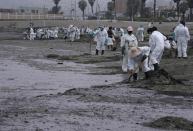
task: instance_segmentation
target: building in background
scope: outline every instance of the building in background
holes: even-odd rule
[[[125,16],[126,12],[127,14],[128,6],[128,0],[115,0],[115,5],[116,13],[117,17],[121,17]],[[138,11],[136,15],[139,16],[140,16],[140,11],[142,7],[142,1],[140,0],[138,0],[139,3],[137,11],[138,9]]]
[[[48,8],[44,8],[32,7],[21,7],[18,9],[18,13],[21,14],[47,14],[48,12]]]
[[[115,0],[115,5],[116,13],[117,17],[121,17],[125,15],[127,11],[127,0]]]
[[[19,10],[15,9],[8,9],[0,8],[0,13],[15,13]]]

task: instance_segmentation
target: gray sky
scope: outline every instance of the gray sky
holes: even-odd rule
[[[0,0],[0,8],[17,8],[22,6],[33,7],[44,7],[44,4],[47,8],[51,8],[54,4],[53,5],[53,0]],[[71,7],[72,3],[74,5],[75,1],[77,1],[77,4],[79,0],[61,0],[60,5],[61,7],[62,5],[62,11],[64,11],[64,14],[69,14],[72,6]],[[108,1],[111,1],[109,0],[98,0],[100,4],[101,2],[102,4],[99,5],[101,6],[101,10],[106,10],[106,5]],[[87,6],[86,12],[87,14],[91,12],[90,6]],[[80,13],[81,13],[78,7],[77,8],[77,9],[80,15]],[[96,10],[96,7],[95,8]]]
[[[54,5],[53,4],[52,0],[0,0],[0,8],[17,8],[22,6],[35,7],[43,7],[44,5],[49,8],[50,8]],[[71,9],[71,3],[74,3],[75,0],[61,0],[60,5],[61,7],[62,5],[62,9],[64,12],[64,14],[69,14]],[[101,10],[106,10],[106,5],[108,1],[112,1],[110,0],[98,0],[101,7]],[[161,5],[168,4],[169,1],[172,1],[170,0],[157,0],[158,4]],[[87,15],[90,11],[91,13],[90,9],[90,6],[88,6],[86,10]],[[146,0],[148,1],[148,5],[151,6],[153,0]],[[77,6],[77,9],[80,15],[80,11]],[[80,0],[76,0],[77,2]]]

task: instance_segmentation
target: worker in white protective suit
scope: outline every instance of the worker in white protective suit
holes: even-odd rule
[[[146,46],[142,47],[131,47],[131,49],[129,51],[129,55],[128,72],[131,79],[132,76],[134,81],[135,81],[139,78],[138,77],[139,68],[142,68],[142,70],[145,74],[145,79],[146,79],[150,78],[151,72],[151,70],[149,66],[149,61],[150,47]]]
[[[190,36],[188,28],[185,26],[185,22],[183,21],[181,21],[179,25],[176,27],[174,31],[175,35],[175,39],[177,42],[178,58],[184,57],[182,58],[187,58],[187,51],[188,41],[190,40]]]
[[[116,51],[119,45],[120,45],[121,39],[121,38],[124,34],[124,30],[121,28],[116,28],[113,30],[114,34],[115,41],[114,42],[113,51]]]
[[[105,44],[106,44],[108,38],[108,34],[106,30],[102,27],[100,27],[100,28],[96,34],[96,39],[97,43],[96,50],[96,54],[97,56],[100,50],[101,50],[101,55],[104,55],[105,48]]]
[[[80,40],[80,35],[81,33],[79,28],[77,27],[76,26],[76,30],[75,37],[76,35],[76,40]]]
[[[34,30],[31,26],[30,31],[30,38],[28,39],[33,40],[34,40],[36,36],[35,32],[34,34]]]
[[[164,50],[165,44],[165,42],[167,39],[164,35],[157,30],[157,27],[153,27],[148,29],[148,33],[151,34],[149,39],[150,53],[150,63],[153,67],[155,72],[156,71],[159,70],[159,64],[161,60]]]
[[[110,48],[113,52],[113,46],[115,41],[114,37],[115,35],[112,27],[109,27],[109,30],[107,31],[108,35],[108,39],[107,46],[109,50]]]
[[[139,42],[143,42],[144,40],[144,27],[142,25],[137,29],[137,33],[136,34]]]
[[[51,35],[51,34],[49,29],[45,29],[45,35],[46,33],[45,37],[46,39],[50,39]]]
[[[54,34],[54,38],[57,39],[58,37],[59,28],[57,27],[56,27],[53,32]]]
[[[84,35],[86,31],[85,27],[83,27],[85,26],[81,27],[80,31],[82,35]]]
[[[130,25],[127,29],[128,34],[123,35],[121,38],[121,45],[123,60],[122,64],[122,68],[123,72],[127,72],[128,62],[128,52],[131,47],[138,47],[138,43],[137,39],[134,35],[133,33],[133,29]]]
[[[124,35],[124,29],[120,28],[118,28],[117,30],[117,34],[120,38],[121,37]]]
[[[74,42],[76,34],[76,28],[72,25],[70,25],[68,29],[70,40],[72,42]]]
[[[41,28],[37,30],[37,35],[36,35],[38,39],[42,39],[42,38],[44,34],[44,32],[42,28]]]

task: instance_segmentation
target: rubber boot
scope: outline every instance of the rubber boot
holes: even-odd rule
[[[151,72],[149,71],[147,72],[145,72],[145,78],[146,80],[150,78],[151,76]]]
[[[113,51],[116,51],[117,48],[115,47],[113,47]]]
[[[154,71],[158,71],[159,69],[159,64],[157,63],[152,65],[154,66]]]
[[[96,54],[97,56],[99,52],[96,48]]]
[[[102,50],[101,55],[104,55],[104,50]]]
[[[133,75],[133,81],[137,81],[138,77],[138,74],[136,73],[134,74]]]

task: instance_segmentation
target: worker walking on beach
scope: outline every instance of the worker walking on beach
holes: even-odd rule
[[[70,40],[72,42],[74,42],[76,35],[76,27],[75,29],[74,25],[70,25],[68,29]]]
[[[34,34],[34,30],[31,26],[30,30],[30,34],[29,37],[30,35],[29,39],[31,40],[34,40],[36,36],[35,32]]]
[[[105,27],[100,27],[96,34],[96,38],[95,36],[97,42],[96,51],[96,55],[98,55],[100,50],[101,50],[101,55],[104,55],[105,49],[105,45],[107,41],[108,37],[108,33],[107,32],[104,28]]]
[[[190,40],[190,36],[188,28],[185,26],[185,22],[183,21],[181,21],[179,25],[176,27],[174,31],[175,35],[175,39],[177,42],[178,58],[182,58],[182,57],[186,59],[187,57],[187,51],[188,41]]]

